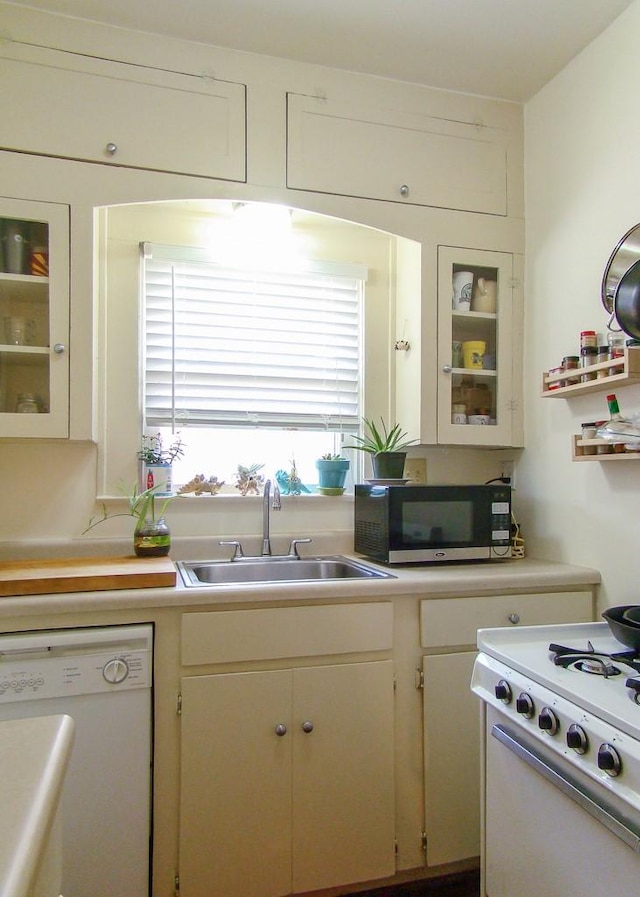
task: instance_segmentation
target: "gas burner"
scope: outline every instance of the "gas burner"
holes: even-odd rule
[[[640,674],[640,659],[635,652],[623,652],[612,654],[596,652],[591,642],[588,640],[586,649],[575,649],[552,643],[548,646],[553,664],[567,669],[608,678],[620,675],[623,671],[611,661],[615,661],[629,667]]]

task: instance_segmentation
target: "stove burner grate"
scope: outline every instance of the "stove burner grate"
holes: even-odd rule
[[[585,649],[575,649],[552,643],[549,647],[552,662],[557,666],[607,678],[621,675],[623,671],[617,666],[616,662],[631,668],[640,675],[640,658],[636,652],[631,651],[608,654],[596,651],[589,640]]]

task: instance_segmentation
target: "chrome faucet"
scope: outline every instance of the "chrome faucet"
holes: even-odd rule
[[[273,484],[273,497],[271,498],[272,481],[268,478],[264,484],[263,499],[263,525],[262,556],[270,556],[272,552],[270,540],[270,509],[277,510],[281,510],[281,494],[277,483]]]

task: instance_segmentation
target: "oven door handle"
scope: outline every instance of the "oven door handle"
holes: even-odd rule
[[[629,819],[597,797],[595,791],[584,785],[579,783],[537,753],[534,748],[524,744],[514,731],[502,725],[494,724],[490,734],[599,822],[636,852],[640,852],[640,832]]]

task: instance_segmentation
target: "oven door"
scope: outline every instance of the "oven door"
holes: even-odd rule
[[[640,876],[640,814],[596,783],[581,776],[582,782],[575,779],[575,771],[568,763],[490,706],[486,705],[486,729],[484,795],[483,896],[488,897],[562,897],[581,894],[597,897],[637,893]]]

